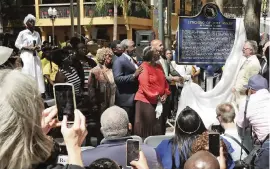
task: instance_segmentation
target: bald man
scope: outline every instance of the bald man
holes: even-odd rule
[[[158,62],[162,67],[164,71],[167,81],[171,83],[172,82],[181,82],[182,78],[180,74],[175,70],[171,64],[170,60],[167,60],[166,55],[165,57],[165,52],[164,47],[161,41],[156,39],[152,41],[151,40],[151,44],[152,48],[157,50],[160,55],[160,60]]]
[[[181,76],[173,67],[170,60],[166,58],[165,53],[164,47],[161,41],[156,39],[152,41],[151,42],[151,47],[156,50],[157,50],[160,56],[159,62],[158,60],[157,63],[161,65],[163,69],[165,76],[169,84],[174,84],[177,82],[179,83],[183,82],[183,78]],[[171,98],[167,98],[166,102],[163,106],[162,121],[162,129],[164,133],[162,134],[165,134],[166,128],[166,124],[168,116],[175,116],[173,112],[173,114],[169,114],[172,112],[171,109],[172,96],[169,97]],[[176,93],[176,90],[171,87],[171,85],[170,85],[170,89],[172,93]],[[175,110],[174,112],[176,112]]]
[[[216,157],[210,153],[206,151],[199,151],[190,157],[186,162],[184,166],[184,169],[222,169],[224,168],[220,168],[219,162],[218,161]]]

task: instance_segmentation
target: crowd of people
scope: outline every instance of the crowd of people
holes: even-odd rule
[[[134,136],[144,140],[150,136],[165,135],[168,117],[175,116],[181,91],[186,81],[192,81],[199,84],[200,80],[201,69],[195,65],[178,65],[174,60],[175,50],[166,50],[160,40],[153,40],[149,46],[145,47],[141,55],[142,61],[137,60],[135,56],[135,43],[129,39],[113,41],[109,47],[102,47],[94,51],[87,51],[87,44],[81,42],[79,38],[73,37],[67,45],[61,48],[52,46],[47,41],[41,42],[40,35],[34,30],[35,16],[29,15],[23,20],[27,28],[20,33],[14,45],[20,50],[20,60],[11,63],[10,56],[13,51],[2,46],[0,50],[0,63],[3,68],[0,72],[0,127],[0,168],[8,169],[53,168],[63,168],[57,164],[57,157],[60,153],[61,149],[56,141],[49,136],[51,129],[61,127],[61,131],[68,154],[68,163],[66,167],[71,169],[88,168],[126,168],[126,141]],[[257,169],[265,169],[269,167],[270,100],[269,85],[269,42],[263,46],[263,57],[257,58],[258,48],[256,41],[247,41],[243,48],[244,60],[237,77],[236,83],[232,91],[235,97],[236,107],[231,103],[224,102],[217,106],[216,111],[219,128],[212,127],[206,128],[203,121],[196,111],[190,107],[186,107],[175,119],[174,134],[168,139],[162,140],[156,148],[141,142],[140,160],[130,163],[134,168],[141,169],[155,168],[174,169],[205,169],[231,169],[239,167],[243,159],[250,156],[254,156],[252,165]],[[45,109],[44,99],[53,97],[52,88],[55,83],[70,83],[74,85],[77,107],[74,112],[75,116],[74,124],[69,127],[66,115],[61,123],[57,119],[57,110],[55,106]],[[93,116],[102,135],[97,147],[83,151],[81,147],[87,135],[94,131],[88,129],[87,122]],[[213,132],[220,132],[220,153],[218,158],[209,152],[209,135]],[[252,147],[245,145],[243,138],[245,132],[239,132],[250,126],[254,143]],[[257,148],[255,155],[251,153],[253,147]],[[15,67],[21,67],[21,70],[11,70]]]

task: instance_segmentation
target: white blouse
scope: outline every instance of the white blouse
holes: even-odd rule
[[[22,31],[21,31],[18,36],[16,40],[15,45],[17,48],[21,50],[24,47],[28,47],[33,46],[33,42],[35,39],[36,43],[36,46],[41,46],[42,44],[41,39],[39,33],[35,31],[32,33],[30,30],[26,29]]]

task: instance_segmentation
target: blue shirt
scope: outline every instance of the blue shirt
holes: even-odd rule
[[[103,144],[100,145],[93,149],[83,151],[82,153],[82,157],[84,166],[88,166],[93,162],[98,159],[103,158],[108,158],[114,161],[119,165],[120,165],[125,169],[131,169],[126,167],[126,142],[128,139],[132,139],[132,137],[122,137],[124,138],[106,140]],[[141,144],[140,147],[144,154],[147,159],[147,161],[149,168],[157,168],[159,164],[158,163],[157,157],[154,148],[144,144]]]
[[[156,149],[157,154],[158,158],[160,161],[164,169],[172,169],[173,165],[172,161],[173,161],[172,156],[172,145],[173,147],[171,140],[163,140],[158,146]],[[178,146],[176,146],[176,150],[174,154],[175,163],[174,165],[176,168],[180,168],[180,163],[181,165],[180,158],[180,154],[178,150]],[[185,158],[186,161],[189,157],[187,156],[190,152],[188,151],[190,151],[188,147],[190,145],[184,143],[182,149],[183,154]]]
[[[173,166],[172,161],[173,161],[172,156],[172,142],[169,140],[163,140],[158,146],[156,149],[156,151],[158,158],[162,165],[164,169],[172,169]],[[183,145],[182,149],[181,149],[186,161],[189,157],[188,156],[189,153],[190,155],[190,151],[189,146],[190,148],[192,143],[188,143],[186,141]],[[174,156],[175,164],[173,165],[177,168],[184,167],[179,165],[182,163],[180,161],[180,155],[179,151],[175,151]],[[228,169],[233,169],[235,165],[233,160],[230,154],[228,154],[227,160],[226,163]],[[234,150],[229,142],[225,139],[221,137],[221,138],[224,142],[227,148],[228,153],[230,153],[232,153]],[[175,148],[178,150],[178,147]]]

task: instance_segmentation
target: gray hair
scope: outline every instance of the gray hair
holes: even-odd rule
[[[105,56],[108,55],[110,55],[112,58],[113,54],[113,53],[111,49],[109,48],[101,48],[103,49],[99,49],[97,52],[96,56],[98,63],[103,65],[105,60]]]
[[[1,140],[0,143],[0,168],[11,169],[19,169],[32,168],[32,164],[37,164],[46,161],[51,154],[53,143],[42,130],[41,125],[41,120],[43,108],[43,102],[37,87],[35,80],[31,77],[22,73],[18,70],[0,70],[0,135]]]
[[[252,40],[247,40],[246,43],[248,43],[252,49],[253,53],[252,51],[253,54],[257,54],[258,49],[258,45],[256,41]]]
[[[129,44],[132,40],[128,39],[123,39],[125,40],[122,40],[120,44],[121,48],[125,50],[126,49],[128,48]]]
[[[105,139],[112,138],[119,138],[127,136],[128,132],[128,127],[129,121],[127,112],[123,109],[117,106],[113,106],[105,110],[101,116],[101,121],[100,119],[101,126],[101,130]]]
[[[222,103],[218,105],[216,109],[217,118],[218,117],[220,117],[222,121],[222,122],[226,123],[230,123],[234,122],[235,116],[235,110],[232,104],[230,103]]]

